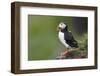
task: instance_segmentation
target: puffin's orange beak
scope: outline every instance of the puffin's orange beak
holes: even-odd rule
[[[57,27],[57,31],[60,31],[62,29],[59,27]]]

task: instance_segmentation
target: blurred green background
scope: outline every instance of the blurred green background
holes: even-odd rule
[[[81,17],[69,17],[65,16],[67,17],[63,16],[51,16],[35,15],[28,15],[28,60],[41,60],[56,59],[56,58],[59,54],[60,53],[66,49],[64,46],[64,45],[61,44],[58,38],[58,33],[57,28],[58,24],[62,21],[66,23],[67,23],[68,27],[69,25],[69,30],[71,30],[75,38],[78,42],[81,48],[81,50],[84,50],[87,54],[87,18],[83,17],[85,18]]]

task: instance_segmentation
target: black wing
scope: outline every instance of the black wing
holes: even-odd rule
[[[77,42],[74,38],[71,32],[65,32],[64,34],[64,38],[67,44],[72,47],[78,48],[78,43]]]

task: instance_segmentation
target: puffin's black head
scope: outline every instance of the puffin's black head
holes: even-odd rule
[[[65,22],[60,22],[57,29],[59,31],[68,31],[68,27],[67,24],[63,23]]]

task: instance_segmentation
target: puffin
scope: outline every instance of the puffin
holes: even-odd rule
[[[60,41],[66,48],[67,49],[63,52],[61,54],[59,58],[62,59],[66,58],[69,53],[70,52],[74,50],[78,50],[79,48],[78,43],[75,39],[71,32],[71,31],[68,30],[68,25],[66,23],[62,22],[60,22],[57,28],[58,32],[58,37]]]

